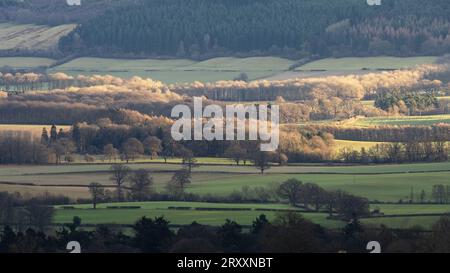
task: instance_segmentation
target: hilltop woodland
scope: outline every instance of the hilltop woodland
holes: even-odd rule
[[[416,55],[442,55],[450,50],[449,19],[450,4],[445,1],[434,0],[425,6],[421,0],[385,0],[381,6],[368,6],[366,1],[356,0],[337,1],[329,0],[243,0],[202,0],[186,1],[138,0],[124,6],[110,9],[99,16],[91,17],[70,34],[60,40],[60,49],[67,53],[103,55],[125,54],[129,56],[173,56],[193,58],[206,58],[214,56],[247,55],[281,55],[297,59],[308,56],[352,56],[385,55],[407,56]]]
[[[59,41],[60,53],[48,52],[48,54],[63,56],[84,55],[134,57],[164,56],[203,59],[219,56],[250,56],[271,55],[282,56],[298,60],[304,58],[355,56],[371,56],[388,55],[392,56],[443,55],[450,50],[449,19],[450,4],[446,1],[432,0],[425,6],[421,0],[385,0],[381,6],[368,6],[365,0],[347,0],[343,1],[323,0],[193,0],[189,1],[179,0],[164,1],[160,0],[90,0],[80,6],[68,6],[63,0],[1,0],[0,5],[0,22],[47,25],[78,24],[77,28]],[[13,50],[1,54],[18,54]],[[23,53],[34,55],[32,51]]]

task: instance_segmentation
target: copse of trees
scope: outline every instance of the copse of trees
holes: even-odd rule
[[[439,106],[437,98],[434,93],[424,92],[407,92],[407,93],[393,90],[395,91],[383,92],[378,95],[375,101],[375,106],[389,112],[398,112],[410,115],[420,114],[424,111],[437,108]]]
[[[424,126],[413,126],[409,125],[393,126],[387,125],[368,127],[355,127],[326,125],[311,125],[305,126],[305,128],[330,133],[337,139],[357,141],[384,142],[433,142],[450,141],[450,124],[434,124],[436,125]]]
[[[329,212],[331,218],[335,212],[340,218],[347,219],[357,218],[369,215],[370,214],[369,203],[368,199],[360,197],[341,191],[328,191],[313,183],[304,183],[296,179],[290,179],[280,184],[277,191],[280,197],[288,201],[293,206],[300,206],[306,209],[312,209],[316,211],[323,209]]]
[[[18,131],[19,132],[11,131],[4,131],[0,133],[0,164],[35,164],[56,163],[56,154],[55,150],[41,143],[28,132]]]

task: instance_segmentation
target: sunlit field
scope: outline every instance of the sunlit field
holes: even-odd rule
[[[288,70],[294,62],[290,60],[276,57],[265,57],[235,58],[231,57],[215,58],[198,62],[185,59],[138,59],[134,60],[130,59],[85,58],[76,59],[50,69],[50,72],[63,72],[72,75],[76,75],[80,74],[91,75],[96,74],[103,75],[107,74],[120,77],[129,78],[133,76],[138,76],[162,81],[166,83],[178,83],[198,81],[207,82],[213,82],[221,80],[231,80],[239,76],[240,73],[246,73],[250,81],[251,80],[259,79]]]
[[[434,63],[437,57],[429,56],[427,57],[408,57],[404,58],[396,57],[358,57],[336,58],[327,58],[308,63],[295,69],[298,70],[302,70],[306,71],[311,70],[325,70],[329,71],[336,70],[334,71],[345,70],[387,70],[407,68],[413,67],[417,65]]]
[[[380,117],[362,118],[355,120],[355,122],[350,123],[347,125],[361,126],[365,126],[388,125],[407,125],[420,126],[424,126],[442,123],[450,123],[450,115],[446,114],[447,115],[439,115],[417,116],[407,116],[385,117]]]

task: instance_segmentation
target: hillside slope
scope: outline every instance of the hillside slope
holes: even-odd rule
[[[405,56],[418,55],[441,55],[450,51],[450,2],[445,0],[429,0],[425,6],[423,0],[383,0],[381,6],[370,6],[363,0],[197,0],[136,0],[124,7],[112,9],[108,12],[87,21],[66,38],[61,40],[61,48],[67,52],[104,54],[105,50],[108,54],[165,55],[188,57],[228,55],[239,53],[305,56],[314,54],[322,56],[352,56],[385,55]]]

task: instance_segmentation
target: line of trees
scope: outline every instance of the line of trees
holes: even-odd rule
[[[448,146],[447,142],[413,142],[381,144],[376,145],[367,149],[362,147],[360,151],[348,148],[343,149],[337,154],[337,159],[349,163],[361,163],[365,164],[372,163],[393,163],[416,162],[440,162],[447,161],[449,152]]]
[[[383,251],[388,253],[395,252],[432,252],[437,253],[450,252],[448,243],[450,223],[449,217],[441,217],[433,226],[431,232],[425,233],[420,230],[392,230],[385,227],[378,229],[371,229],[362,225],[356,220],[349,222],[343,229],[335,230],[326,229],[313,223],[294,212],[279,213],[271,222],[262,214],[253,221],[248,233],[243,226],[234,221],[227,220],[221,226],[215,227],[200,224],[194,221],[191,225],[182,226],[176,230],[170,229],[170,222],[163,217],[150,218],[142,217],[132,225],[133,235],[129,235],[116,231],[105,225],[100,225],[92,230],[85,230],[81,227],[82,219],[74,216],[73,222],[64,226],[51,235],[31,228],[24,231],[17,231],[8,226],[3,227],[0,238],[0,252],[35,253],[33,252],[64,253],[67,242],[75,240],[81,244],[83,252],[88,253],[114,252],[119,253],[134,253],[138,252],[151,253],[240,253],[252,252],[265,253],[335,253],[344,251],[348,252],[365,253],[367,242],[377,240],[383,247]]]
[[[333,126],[335,125],[309,125],[305,127],[306,129],[314,128],[319,131],[327,132],[333,135],[337,139],[357,141],[384,142],[433,142],[450,141],[450,124],[434,124],[436,125],[424,126],[415,126],[409,125],[393,126],[387,125],[367,127]]]

